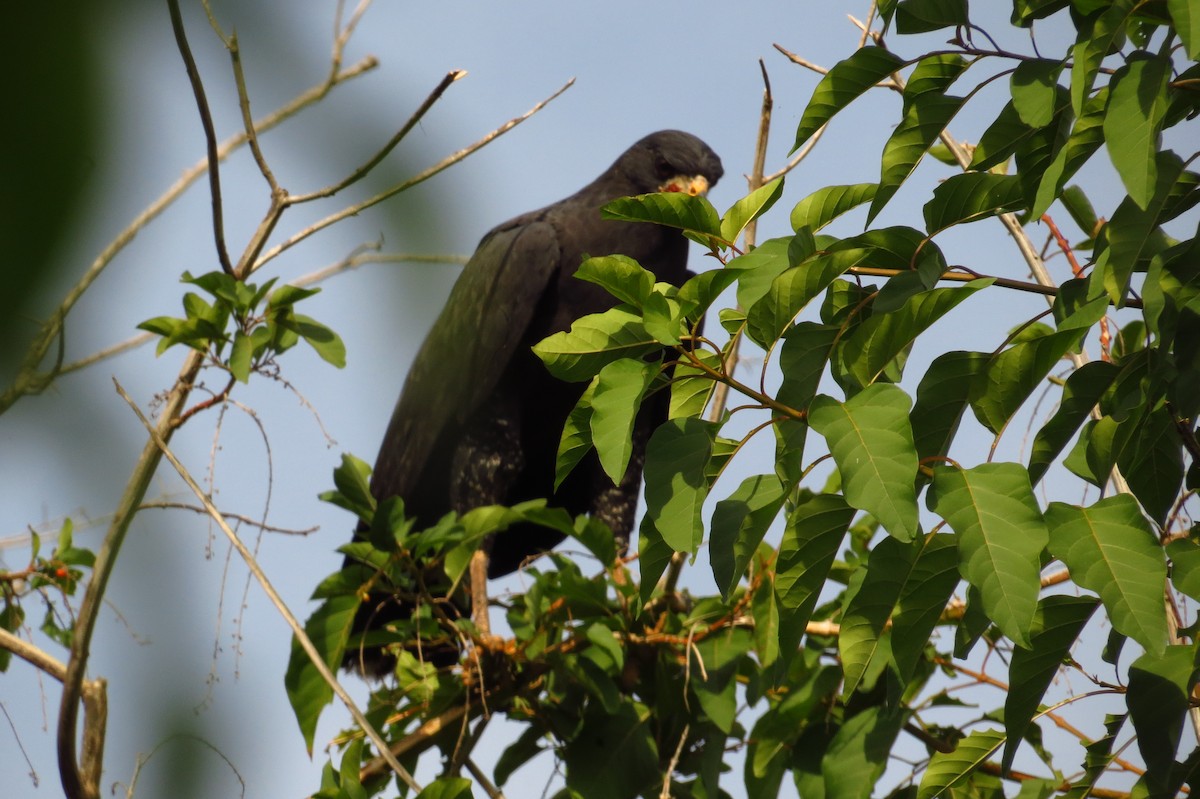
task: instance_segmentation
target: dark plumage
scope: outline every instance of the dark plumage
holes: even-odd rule
[[[687,241],[679,231],[655,225],[602,220],[599,208],[615,198],[664,190],[705,190],[724,174],[718,156],[698,138],[679,131],[659,131],[636,142],[592,183],[561,201],[503,223],[486,234],[455,285],[442,312],[417,355],[382,442],[370,486],[377,499],[398,495],[419,525],[431,525],[448,512],[540,498],[573,514],[589,513],[607,524],[622,542],[627,542],[633,523],[646,439],[666,415],[665,403],[651,399],[638,422],[631,466],[618,487],[605,475],[594,453],[584,459],[555,493],[553,486],[556,451],[565,420],[587,384],[562,382],[551,376],[530,347],[584,315],[605,311],[617,302],[605,290],[572,277],[584,257],[621,253],[638,261],[661,281],[679,285],[686,279]],[[493,577],[512,572],[529,556],[553,547],[562,536],[534,525],[517,525],[494,537],[488,574]],[[358,632],[396,616],[367,602],[355,626]]]

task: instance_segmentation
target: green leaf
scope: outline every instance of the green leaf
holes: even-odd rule
[[[770,209],[782,194],[784,179],[779,177],[760,187],[736,202],[725,214],[720,223],[721,238],[729,242],[736,242],[746,226]]]
[[[970,65],[962,56],[955,53],[935,53],[921,58],[909,76],[903,91],[903,106],[906,111],[913,103],[926,94],[943,95],[964,71]]]
[[[791,237],[767,240],[749,252],[735,258],[727,264],[726,269],[737,275],[738,288],[737,293],[738,304],[743,308],[751,308],[768,293],[774,280],[782,273],[790,267],[789,248]]]
[[[1147,767],[1146,780],[1152,786],[1166,786],[1180,741],[1196,674],[1194,646],[1172,645],[1159,654],[1147,652],[1130,665],[1127,701],[1136,736],[1137,745]]]
[[[546,735],[545,731],[536,725],[530,725],[525,728],[516,740],[507,747],[501,754],[496,763],[493,775],[495,781],[498,786],[503,786],[517,769],[545,750],[540,743]]]
[[[1172,193],[1172,189],[1184,171],[1182,161],[1173,153],[1168,151],[1157,154],[1157,186],[1149,206],[1143,209],[1130,197],[1123,199],[1104,228],[1109,246],[1101,260],[1103,287],[1113,302],[1121,306],[1130,287],[1130,277],[1153,252],[1160,215]]]
[[[854,100],[876,84],[901,68],[904,62],[889,51],[881,47],[870,46],[858,49],[851,57],[840,62],[830,69],[818,84],[803,114],[797,130],[793,152],[800,147],[819,129]]]
[[[1191,538],[1171,541],[1167,547],[1167,553],[1171,561],[1171,581],[1175,588],[1193,599],[1200,600],[1200,546]]]
[[[694,196],[680,192],[664,192],[615,199],[601,208],[601,218],[606,219],[652,223],[680,229],[706,237],[711,237],[726,245],[730,243],[721,238],[721,223],[716,210],[704,196]]]
[[[1035,134],[1036,130],[1022,122],[1016,110],[1014,103],[1010,101],[1002,109],[997,117],[985,130],[975,148],[969,168],[973,170],[988,170],[1006,162],[1024,141]]]
[[[533,351],[542,360],[553,375],[567,381],[589,380],[608,364],[623,358],[640,358],[661,346],[646,331],[640,315],[625,306],[618,306],[603,313],[585,316],[573,323],[569,332],[555,333],[534,346]]]
[[[855,509],[851,507],[838,494],[818,494],[797,505],[790,515],[780,545],[776,579],[776,588],[780,605],[784,610],[793,612],[803,623],[807,623],[839,549],[855,513]]]
[[[1118,50],[1124,37],[1128,17],[1135,6],[1134,0],[1115,0],[1105,10],[1090,21],[1090,28],[1087,22],[1080,26],[1078,40],[1072,52],[1072,70],[1070,86],[1072,107],[1077,117],[1081,116],[1085,100],[1090,93],[1101,64],[1105,56]]]
[[[964,102],[963,98],[930,93],[922,96],[912,103],[886,143],[882,155],[882,170],[878,189],[872,201],[868,215],[868,225],[873,220],[914,170],[928,149],[953,118]]]
[[[1007,772],[1011,767],[1019,745],[1024,738],[1041,699],[1062,665],[1083,628],[1094,612],[1097,603],[1093,598],[1056,595],[1045,597],[1040,603],[1035,615],[1030,637],[1031,645],[1029,649],[1018,648],[1013,651],[1009,672],[1009,689],[1006,693],[1004,716],[1007,738],[1002,764],[1003,771]]]
[[[783,334],[797,314],[810,302],[822,293],[839,276],[871,255],[871,250],[855,248],[816,256],[792,269],[787,270],[774,279],[765,295],[750,307],[747,316],[747,331],[752,340],[768,348]]]
[[[1146,210],[1154,197],[1157,181],[1157,156],[1163,120],[1167,109],[1167,83],[1170,78],[1172,66],[1170,59],[1139,52],[1132,55],[1124,66],[1119,68],[1110,83],[1110,96],[1103,123],[1104,138],[1112,161],[1129,195],[1140,209]]]
[[[634,424],[646,392],[659,372],[660,363],[629,359],[622,359],[606,365],[597,376],[591,402],[592,411],[590,420],[591,438],[602,466],[614,485],[620,485],[624,478],[633,449],[632,438]]]
[[[986,463],[970,469],[943,466],[935,467],[929,508],[942,517],[959,536],[960,574],[979,590],[986,613],[1002,632],[1020,646],[1027,647],[1040,589],[1040,557],[1049,540],[1048,531],[1032,492],[1026,469],[1011,463]]]
[[[1185,46],[1187,57],[1193,60],[1200,60],[1200,5],[1194,0],[1167,0],[1167,8],[1179,36]]]
[[[285,687],[308,751],[311,757],[316,725],[322,710],[332,700],[333,690],[321,675],[297,640],[293,637],[291,653],[285,678]],[[354,617],[361,603],[357,594],[330,597],[316,609],[305,624],[305,631],[330,670],[336,671],[343,655]]]
[[[417,796],[416,799],[473,799],[472,784],[471,780],[460,777],[442,777],[426,785]]]
[[[886,625],[908,579],[921,545],[916,541],[906,544],[887,536],[873,547],[867,559],[866,570],[860,569],[855,573],[844,596],[844,606],[838,638],[838,647],[844,673],[843,697],[849,697],[858,687],[871,662],[881,654],[886,658],[890,656],[890,647],[884,633]]]
[[[930,637],[959,581],[957,543],[954,536],[943,534],[926,535],[918,548],[916,559],[893,612],[890,644],[892,658],[903,685],[913,677]]]
[[[289,306],[320,292],[320,288],[305,288],[289,285],[284,285],[271,292],[268,302],[268,308],[273,309]],[[216,273],[221,274],[224,278],[223,273]]]
[[[1170,410],[1163,404],[1145,412],[1138,421],[1135,429],[1130,432],[1128,442],[1117,451],[1116,464],[1125,476],[1131,491],[1151,518],[1162,526],[1175,505],[1184,476],[1183,452],[1178,432]]]
[[[888,761],[888,757],[908,714],[904,711],[889,711],[881,706],[867,708],[844,723],[834,736],[821,760],[821,769],[824,779],[826,796],[841,799],[870,799],[876,783],[882,775]]]
[[[1065,329],[1015,344],[993,358],[981,374],[974,388],[971,404],[977,419],[993,433],[999,433],[1029,396],[1069,350],[1075,347],[1086,333],[1087,329]]]
[[[331,329],[308,316],[297,314],[294,317],[294,329],[313,349],[323,360],[337,368],[344,368],[346,364],[346,350],[342,339]]]
[[[601,286],[621,302],[640,308],[650,295],[656,282],[654,274],[644,268],[634,260],[624,255],[609,255],[585,259],[574,274],[576,278]]]
[[[822,394],[810,406],[809,421],[814,430],[826,438],[831,453],[841,475],[847,502],[874,515],[889,533],[902,541],[911,541],[918,531],[918,515],[914,485],[917,469],[916,453],[908,418],[911,400],[900,388],[886,384],[873,384],[843,404]]]
[[[1062,560],[1079,586],[1099,594],[1115,630],[1134,639],[1148,651],[1160,654],[1166,645],[1168,634],[1163,605],[1163,586],[1167,576],[1163,552],[1133,497],[1126,494],[1117,494],[1084,508],[1057,502],[1051,502],[1045,515],[1051,532],[1050,553]]]
[[[562,751],[562,759],[566,766],[566,782],[568,787],[591,799],[628,799],[639,795],[652,784],[660,781],[658,751],[650,731],[648,709],[637,703],[623,703],[614,714],[590,705],[584,716],[582,729],[587,731],[567,742]]]
[[[1082,112],[1076,121],[1066,142],[1055,154],[1053,159],[1042,174],[1029,215],[1031,219],[1040,219],[1063,190],[1067,182],[1091,157],[1103,143],[1104,137],[1102,128],[1109,89],[1106,85],[1086,99]],[[1091,224],[1081,225],[1085,233],[1090,235],[1095,225],[1094,214]],[[1068,205],[1069,199],[1064,197],[1064,205]]]
[[[904,353],[919,336],[939,319],[977,291],[992,284],[990,279],[974,280],[958,289],[950,287],[933,289],[911,296],[898,311],[885,314],[874,314],[859,325],[844,340],[837,352],[845,376],[853,378],[857,386],[864,387],[875,381],[888,366]]]
[[[1079,428],[1089,417],[1091,411],[1122,370],[1114,364],[1101,361],[1091,361],[1070,374],[1064,385],[1058,408],[1054,415],[1037,433],[1031,451],[1029,467],[1031,482],[1035,485],[1039,482],[1051,463],[1056,459]]]
[[[560,485],[593,446],[591,422],[593,413],[592,402],[599,377],[593,379],[568,416],[560,440],[556,456],[554,491],[557,491]]]
[[[727,601],[749,565],[753,556],[786,499],[787,491],[776,475],[759,475],[745,479],[729,497],[717,503],[711,522],[709,549],[713,574],[723,599]]]
[[[896,7],[895,19],[898,33],[903,35],[928,32],[947,27],[968,25],[967,0],[900,0]]]
[[[939,752],[934,753],[924,774],[917,792],[917,799],[931,799],[943,795],[950,795],[949,790],[965,781],[981,766],[990,759],[1005,741],[1005,734],[997,729],[975,730],[958,744],[954,751],[949,753]]]
[[[1045,18],[1069,6],[1071,0],[1014,0],[1011,22],[1014,26],[1023,27],[1030,27],[1033,21]]]
[[[645,468],[646,521],[653,525],[667,545],[676,551],[694,552],[703,538],[704,531],[701,512],[708,489],[707,468],[718,426],[695,418],[680,418],[666,421],[652,435],[647,445]]]
[[[228,363],[231,374],[240,382],[247,383],[251,371],[253,344],[252,339],[240,330],[236,332]]]
[[[946,455],[956,433],[964,411],[969,403],[971,388],[977,375],[986,364],[988,356],[984,353],[961,351],[951,351],[942,354],[935,359],[918,385],[915,402],[910,418],[918,458],[922,460]]]
[[[348,510],[369,524],[375,514],[376,502],[370,490],[369,481],[371,470],[370,466],[360,459],[348,453],[343,453],[341,463],[334,471],[333,476],[336,491],[322,493],[320,499]]]
[[[701,416],[717,384],[708,373],[686,360],[681,360],[674,368],[671,379],[670,390],[670,400],[668,418],[675,418],[691,416]],[[697,350],[693,353],[699,360],[715,371],[720,371],[721,355],[710,350]]]
[[[1000,214],[1017,211],[1024,207],[1020,178],[1014,175],[998,175],[988,172],[967,172],[952,176],[935,187],[932,198],[923,208],[926,229],[931,235],[957,224],[972,222]]]
[[[1055,61],[1043,59],[1032,59],[1019,62],[1010,79],[1011,91],[1015,110],[1023,123],[1031,127],[1037,128],[1049,125],[1056,113],[1057,82],[1064,65],[1062,61]]]
[[[830,186],[817,190],[800,201],[791,212],[790,220],[793,230],[799,231],[803,227],[807,227],[811,232],[815,233],[835,219],[856,207],[873,199],[878,186],[874,183],[860,183],[858,184]]]
[[[681,341],[681,336],[686,335],[688,330],[684,323],[684,313],[682,307],[678,301],[656,290],[647,297],[643,310],[643,320],[647,334],[663,344],[678,345]]]

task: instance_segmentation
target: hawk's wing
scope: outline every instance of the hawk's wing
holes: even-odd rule
[[[395,495],[408,497],[426,468],[440,435],[450,427],[462,425],[486,400],[509,365],[518,346],[525,337],[532,317],[547,286],[561,265],[561,248],[553,225],[527,214],[493,230],[483,239],[454,286],[444,308],[417,355],[384,436],[371,482],[374,495],[380,499]]]

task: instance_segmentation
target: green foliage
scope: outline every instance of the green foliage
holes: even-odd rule
[[[1190,526],[1200,485],[1196,418],[1200,413],[1200,276],[1193,216],[1164,228],[1200,203],[1194,152],[1165,149],[1163,141],[1186,142],[1195,112],[1196,3],[1014,1],[1012,23],[1036,29],[1048,17],[1075,30],[1074,44],[1058,53],[993,51],[962,0],[905,0],[878,4],[885,33],[937,32],[948,47],[907,59],[880,45],[865,46],[827,71],[796,124],[797,149],[867,91],[895,88],[903,94],[880,157],[880,181],[816,188],[791,206],[789,236],[738,245],[752,220],[769,219],[785,191],[781,179],[765,184],[720,213],[705,199],[676,193],[625,198],[604,208],[606,218],[678,227],[721,264],[676,289],[622,255],[589,259],[577,275],[611,292],[617,305],[539,343],[533,350],[556,376],[589,384],[560,437],[558,481],[592,450],[615,481],[631,462],[633,421],[647,398],[669,391],[670,419],[655,431],[645,453],[645,507],[632,574],[598,521],[566,518],[539,504],[485,509],[415,532],[395,503],[373,504],[364,464],[347,458],[328,499],[357,514],[370,533],[345,549],[362,570],[323,582],[311,626],[323,655],[335,662],[351,647],[344,624],[364,585],[392,584],[422,610],[377,637],[397,655],[396,679],[374,694],[384,736],[397,743],[449,708],[505,713],[526,726],[497,763],[493,779],[502,785],[533,757],[556,757],[565,771],[564,796],[771,796],[790,778],[802,796],[885,796],[891,755],[914,765],[893,797],[999,797],[1026,753],[1045,761],[1037,779],[1022,778],[1021,796],[1086,795],[1127,757],[1133,734],[1147,771],[1138,791],[1169,796],[1194,769],[1177,751],[1198,675],[1193,629],[1176,632],[1163,588],[1200,600],[1200,538]],[[467,559],[487,534],[519,518],[569,533],[599,563],[553,554],[524,571],[527,590],[505,600],[511,640],[480,639],[459,614],[430,610],[456,589]],[[1122,714],[1087,732],[1085,763],[1063,763],[1042,744],[1040,720],[1094,694],[1122,704]],[[950,233],[1000,216],[1035,239],[1013,250],[1011,275],[983,277]],[[937,187],[920,200],[925,230],[874,222],[935,147]],[[1078,269],[1051,260],[1059,286],[1036,286],[1022,280],[1044,234],[1032,231],[1050,211],[1056,229],[1046,252],[1065,249]],[[193,345],[235,310],[197,298],[188,302],[187,335],[163,325],[164,341]],[[297,656],[288,683],[306,736],[326,700]],[[1114,169],[1126,196],[1090,199],[1069,181],[1088,165]],[[970,352],[955,333],[1004,306],[1010,331]],[[973,152],[939,140],[964,108],[988,124]],[[705,549],[713,572],[709,590],[680,591],[679,569]],[[1028,463],[1004,462],[994,451],[1013,442],[1029,429]],[[946,690],[970,679],[1004,686],[1003,699]],[[774,444],[775,464],[751,463],[747,444],[754,435]],[[866,206],[867,230],[837,233],[845,215]],[[466,645],[447,661],[423,654],[451,640]],[[745,749],[745,770],[733,775],[724,764],[729,749]],[[707,407],[721,384],[731,397],[717,414]],[[435,785],[449,796],[459,789],[452,769]],[[457,741],[430,735],[454,764]],[[1104,653],[1091,637],[1094,627],[1113,631]],[[736,293],[737,309],[715,305],[726,288]],[[1066,701],[1052,685],[1084,684]],[[1104,494],[1081,495],[1072,473]],[[1138,652],[1118,658],[1127,637]],[[993,656],[963,661],[981,646]]]
[[[252,372],[261,370],[302,339],[324,360],[338,368],[345,366],[345,347],[339,336],[331,329],[308,316],[296,313],[294,305],[320,291],[287,285],[271,291],[277,279],[272,278],[261,286],[245,282],[219,271],[194,277],[185,271],[181,281],[196,286],[209,295],[211,301],[193,292],[184,293],[184,318],[160,316],[142,322],[138,327],[161,336],[158,346],[159,354],[178,343],[209,355],[236,380],[245,383]]]

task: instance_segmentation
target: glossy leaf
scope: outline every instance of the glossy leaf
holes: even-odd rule
[[[1020,181],[1016,175],[998,175],[988,172],[967,172],[953,176],[942,182],[934,189],[932,198],[923,208],[926,230],[932,235],[953,225],[976,221],[1003,213],[1013,212],[1025,206]]]
[[[754,341],[767,348],[774,343],[784,332],[798,313],[829,286],[837,277],[869,256],[870,250],[851,249],[819,255],[781,274],[775,278],[766,294],[751,307],[747,315],[747,332]]]
[[[874,219],[916,167],[925,153],[957,113],[963,102],[963,98],[945,95],[927,94],[912,103],[885,145],[882,157],[882,171],[878,189],[872,201],[868,215],[868,224]]]
[[[705,534],[700,512],[709,487],[706,470],[713,448],[716,426],[695,418],[668,420],[653,433],[647,445],[645,471],[646,521],[653,525],[667,545],[676,551],[694,552]]]
[[[957,541],[954,536],[943,534],[926,535],[918,545],[916,558],[894,609],[890,642],[893,661],[902,684],[906,684],[912,677],[937,624],[959,582]]]
[[[922,460],[947,454],[964,412],[968,406],[972,387],[977,374],[986,365],[988,357],[986,353],[951,351],[942,354],[935,359],[918,385],[915,402],[910,418],[918,458]]]
[[[1036,434],[1031,451],[1029,466],[1031,482],[1036,485],[1045,473],[1050,464],[1058,457],[1077,430],[1087,420],[1092,409],[1112,384],[1121,370],[1114,364],[1101,361],[1092,361],[1071,373],[1064,385],[1058,409]]]
[[[621,255],[598,256],[583,261],[575,273],[575,277],[601,286],[620,301],[636,307],[641,307],[650,294],[656,281],[654,275],[631,258]]]
[[[751,308],[763,297],[767,294],[776,278],[790,267],[789,252],[790,237],[767,240],[749,252],[731,260],[725,268],[737,274],[737,299],[740,306],[745,309]]]
[[[836,114],[877,83],[902,67],[903,63],[898,57],[882,47],[862,47],[850,57],[833,66],[819,82],[803,114],[797,130],[793,152],[805,143],[813,134]]]
[[[1022,60],[1017,66],[1010,79],[1011,91],[1014,107],[1020,120],[1028,126],[1036,128],[1049,125],[1056,113],[1057,79],[1063,68],[1063,62],[1044,59]]]
[[[292,648],[284,681],[290,703],[294,712],[309,754],[311,756],[316,727],[321,711],[333,698],[333,689],[321,675],[297,640],[293,637]],[[305,631],[329,668],[336,672],[349,637],[352,622],[361,602],[358,596],[352,594],[330,597],[316,609],[305,624]]]
[[[1167,641],[1167,629],[1163,604],[1163,586],[1166,579],[1166,567],[1163,552],[1134,499],[1126,494],[1117,494],[1085,508],[1052,501],[1045,514],[1051,533],[1050,552],[1066,564],[1074,581],[1084,588],[1100,595],[1114,628],[1137,641],[1148,651],[1161,654]]]
[[[611,201],[601,209],[601,218],[606,219],[639,222],[648,222],[721,239],[721,224],[719,216],[712,204],[703,196],[694,196],[680,192],[661,192],[621,198]]]
[[[691,416],[701,416],[717,384],[706,371],[682,359],[673,369],[670,387],[670,400],[668,418],[675,418]],[[695,356],[711,369],[719,371],[721,363],[721,355],[710,350],[697,350]]]
[[[727,600],[744,574],[755,552],[781,508],[786,497],[785,487],[776,475],[760,475],[746,478],[730,496],[718,502],[712,516],[709,549],[713,574],[723,599]]]
[[[603,313],[585,316],[573,323],[569,332],[556,333],[533,346],[533,350],[555,376],[566,381],[580,381],[590,379],[609,363],[625,358],[639,358],[661,346],[646,332],[640,315],[626,307],[619,306]]]
[[[824,778],[826,796],[844,799],[870,799],[874,786],[887,765],[889,755],[908,713],[902,711],[889,711],[882,707],[876,706],[863,711],[846,722],[835,734],[821,761],[821,771]]]
[[[817,190],[800,201],[792,210],[790,220],[793,230],[799,230],[805,226],[814,234],[838,217],[872,199],[877,189],[877,183],[861,183],[859,184],[830,186]]]
[[[876,380],[886,367],[910,347],[914,340],[939,319],[977,291],[992,284],[990,279],[974,280],[964,286],[932,289],[910,297],[899,310],[885,314],[874,314],[857,327],[844,341],[838,352],[844,375],[852,377],[859,387],[864,387]]]
[[[912,400],[901,389],[887,384],[874,384],[844,403],[823,395],[816,398],[810,407],[809,420],[812,427],[825,438],[841,475],[847,503],[874,515],[889,533],[902,541],[910,541],[916,535],[918,523],[914,484],[917,468],[917,459],[908,418]]]
[[[995,356],[980,376],[972,395],[972,408],[978,420],[992,432],[999,433],[1029,396],[1036,389],[1064,355],[1082,339],[1087,329],[1066,329],[1017,343]]]
[[[1087,98],[1080,116],[1076,119],[1066,142],[1054,155],[1052,160],[1042,173],[1030,212],[1030,218],[1040,219],[1054,201],[1063,191],[1066,184],[1099,148],[1104,143],[1103,124],[1109,89],[1105,86]],[[1091,233],[1093,225],[1084,226],[1085,232]]]
[[[838,647],[844,673],[843,697],[848,697],[856,691],[871,661],[881,655],[890,657],[890,647],[884,634],[886,625],[907,581],[921,547],[916,541],[906,544],[888,536],[874,546],[869,555],[865,569],[856,572],[845,594],[845,600],[838,637]]]
[[[773,180],[740,199],[726,212],[720,223],[721,236],[727,241],[735,243],[746,226],[770,209],[782,194],[784,184],[783,177]]]
[[[659,372],[659,364],[630,359],[622,359],[606,365],[597,376],[591,398],[591,412],[590,419],[591,439],[603,468],[614,484],[619,485],[623,480],[632,452],[632,437],[635,421],[641,406],[642,399]]]
[[[986,463],[968,470],[941,465],[936,468],[929,505],[959,536],[960,574],[979,590],[985,612],[1003,633],[1019,645],[1027,647],[1040,587],[1040,557],[1048,542],[1049,535],[1024,469],[1013,463]]]
[[[780,607],[788,614],[799,619],[800,624],[807,623],[855,512],[838,494],[819,494],[798,505],[790,514],[780,545],[776,579],[776,586]]]
[[[917,799],[929,799],[946,794],[950,789],[964,781],[982,765],[989,760],[1005,741],[1005,736],[1002,731],[990,730],[976,730],[958,743],[954,751],[949,753],[939,752],[934,753],[924,774],[917,792]]]
[[[1070,85],[1072,107],[1077,117],[1081,115],[1086,97],[1090,94],[1101,64],[1105,56],[1118,48],[1124,36],[1127,20],[1135,5],[1134,0],[1115,0],[1109,7],[1081,28],[1078,40],[1072,52],[1072,69]]]

